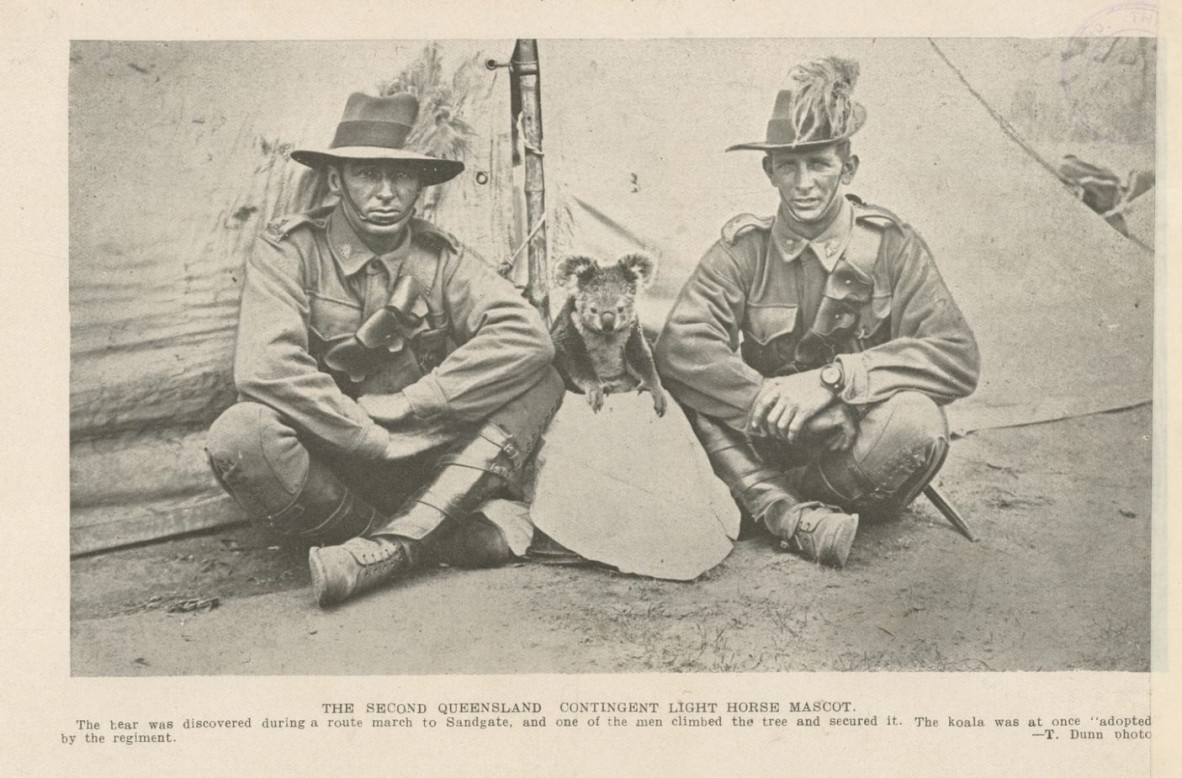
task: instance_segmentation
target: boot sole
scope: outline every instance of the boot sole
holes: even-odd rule
[[[310,547],[308,557],[309,567],[314,600],[319,607],[326,608],[335,603],[328,595],[326,583],[326,572],[319,556],[320,547]]]
[[[855,514],[851,514],[854,520],[845,524],[838,531],[834,542],[831,546],[824,562],[839,569],[844,568],[845,564],[852,549],[852,544],[856,535],[858,524],[858,518]],[[841,549],[839,554],[836,549]]]

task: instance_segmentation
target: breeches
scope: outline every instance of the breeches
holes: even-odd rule
[[[742,495],[758,484],[780,481],[795,498],[834,504],[871,522],[895,516],[914,500],[936,474],[947,456],[949,433],[943,409],[924,394],[903,391],[882,402],[853,410],[861,412],[855,441],[847,451],[828,451],[827,440],[799,440],[791,445],[777,439],[747,436],[713,419],[687,410],[693,427],[708,454],[716,474],[727,484],[742,506]]]
[[[492,424],[512,441],[508,471],[490,461],[488,469],[503,477],[504,487],[511,494],[519,489],[521,469],[562,399],[564,384],[553,369],[531,389],[491,414],[485,421],[464,425],[450,425],[411,418],[392,429],[398,455],[371,459],[343,453],[306,436],[277,411],[260,403],[244,401],[228,408],[213,424],[207,437],[207,450],[218,482],[237,500],[252,522],[278,534],[324,544],[338,543],[377,527],[438,474],[442,458],[466,447]],[[424,534],[433,527],[419,527]]]

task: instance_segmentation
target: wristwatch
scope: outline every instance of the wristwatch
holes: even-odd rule
[[[833,362],[822,367],[820,371],[819,378],[821,384],[832,391],[835,395],[840,393],[844,387],[844,375],[842,367],[839,362]]]

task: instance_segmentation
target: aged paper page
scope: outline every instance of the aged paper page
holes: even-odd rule
[[[6,341],[0,608],[0,773],[7,775],[311,775],[377,771],[425,775],[765,775],[802,772],[886,775],[1176,775],[1177,583],[1167,564],[1178,547],[1168,486],[1179,456],[1168,435],[1174,372],[1168,348],[1179,284],[1166,259],[1179,246],[1166,212],[1178,178],[1167,137],[1177,64],[1176,12],[1164,4],[1011,0],[955,6],[932,3],[538,2],[400,4],[277,2],[19,4],[0,10],[8,184],[1,195],[10,252],[0,279],[12,325]],[[325,612],[310,600],[306,563],[246,526],[204,468],[204,427],[234,399],[229,374],[242,259],[276,207],[295,198],[290,143],[327,143],[348,91],[377,89],[435,40],[444,56],[507,59],[520,36],[537,38],[546,129],[547,238],[553,255],[584,252],[608,259],[639,249],[659,257],[658,278],[638,310],[657,329],[678,289],[728,218],[777,206],[755,155],[723,155],[727,145],[759,140],[783,74],[802,57],[836,53],[859,59],[869,119],[855,141],[859,185],[922,230],[986,354],[978,393],[949,410],[954,442],[937,484],[963,511],[979,542],[964,539],[925,497],[895,523],[861,528],[846,570],[820,569],[744,534],[722,565],[688,584],[622,575],[591,566],[522,563],[491,570],[434,569],[413,583]],[[464,116],[492,159],[439,214],[464,240],[523,244],[522,166],[511,163],[510,125],[473,110]],[[510,107],[509,72],[474,61],[470,106]],[[692,467],[654,468],[663,489],[704,490],[702,460]],[[139,435],[171,410],[186,422],[144,445]],[[1084,208],[1090,185],[1115,181],[1117,200]],[[736,533],[710,525],[712,564]],[[629,442],[607,442],[643,459],[645,420]],[[1139,70],[1137,95],[1105,74]],[[1148,197],[1130,195],[1135,181],[1157,181]]]

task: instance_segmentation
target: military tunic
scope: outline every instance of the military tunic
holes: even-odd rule
[[[849,197],[826,231],[811,241],[794,233],[780,215],[766,220],[743,214],[725,225],[721,239],[708,251],[676,299],[654,351],[666,387],[684,405],[742,431],[764,378],[794,372],[793,357],[803,336],[812,328],[825,296],[840,297],[844,294],[832,273],[839,264],[864,283],[867,292],[852,326],[835,350],[846,380],[840,400],[857,407],[878,403],[906,390],[922,393],[941,405],[972,393],[978,380],[979,356],[974,337],[944,283],[924,241],[894,214]]]
[[[554,352],[540,315],[510,285],[463,248],[452,236],[422,219],[412,219],[405,239],[395,251],[379,256],[370,251],[352,229],[340,209],[328,209],[283,219],[269,227],[248,263],[235,357],[235,379],[241,398],[278,410],[301,434],[342,454],[379,459],[390,449],[390,432],[373,421],[355,399],[366,394],[402,392],[412,406],[416,421],[428,425],[461,425],[479,422],[544,379]],[[401,326],[378,344],[354,342],[359,329],[377,310],[393,305]]]
[[[340,211],[331,208],[283,219],[270,226],[247,265],[235,361],[235,379],[241,397],[212,424],[206,446],[216,476],[254,522],[281,535],[335,545],[366,531],[382,529],[416,540],[431,534],[468,494],[455,493],[455,478],[429,510],[410,511],[408,501],[417,490],[437,484],[451,470],[491,475],[479,512],[499,528],[512,553],[523,554],[534,534],[525,507],[497,496],[520,494],[524,465],[561,400],[564,385],[550,364],[554,349],[538,313],[506,282],[469,253],[452,237],[424,220],[412,219],[400,247],[378,257],[366,248]],[[402,392],[413,412],[399,421],[376,423],[357,400],[366,396]],[[503,454],[464,457],[469,446],[488,440],[490,426]]]

